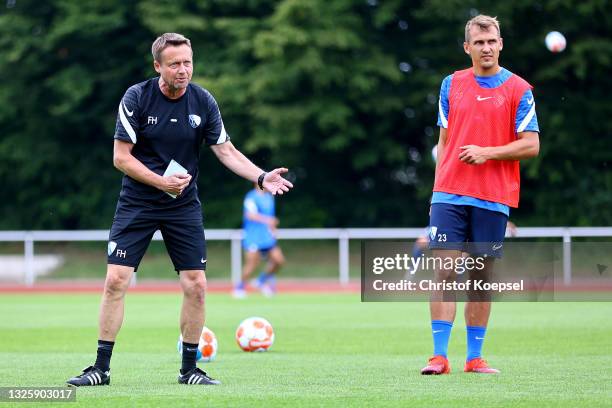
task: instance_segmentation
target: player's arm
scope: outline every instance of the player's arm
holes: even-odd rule
[[[481,164],[489,160],[521,160],[536,157],[539,153],[539,134],[536,132],[522,132],[517,134],[517,140],[505,145],[492,147],[484,147],[473,145],[462,146],[459,158],[462,161],[469,164]]]
[[[521,160],[536,157],[539,153],[539,130],[533,94],[529,88],[523,95],[519,103],[515,120],[515,129],[517,136],[517,140],[502,146],[494,146],[484,147],[473,145],[462,146],[459,158],[462,161],[469,164],[481,164],[489,160]]]
[[[225,130],[220,111],[217,103],[212,95],[206,91],[204,95],[208,104],[208,109],[206,113],[208,119],[203,129],[204,139],[205,143],[210,146],[213,152],[220,161],[229,169],[236,174],[252,182],[257,183],[259,178],[264,172],[264,171],[253,163],[237,149],[232,144],[228,135]],[[285,168],[278,168],[265,174],[262,185],[264,189],[275,195],[287,192],[294,185],[280,175],[289,171]]]
[[[229,140],[221,144],[211,145],[211,149],[219,160],[229,169],[236,174],[252,182],[257,182],[259,177],[264,171],[253,163],[237,149],[234,146]],[[277,168],[270,172],[266,173],[263,182],[264,189],[275,195],[277,194],[281,195],[293,187],[292,183],[282,177],[281,174],[285,173],[289,170],[285,168]]]
[[[246,212],[245,216],[250,220],[259,223],[264,224],[273,230],[278,226],[279,221],[276,217],[263,215],[256,212]]]
[[[449,99],[450,87],[453,75],[448,75],[442,82],[440,89],[438,108],[438,117],[437,124],[440,130],[436,156],[436,174],[440,164],[443,160],[447,142],[447,137],[448,119],[450,111],[450,104]]]
[[[275,229],[278,225],[279,221],[276,217],[263,215],[258,213],[250,213],[250,212],[246,214],[247,218],[252,221],[267,225],[270,229]]]
[[[268,225],[270,228],[274,228],[278,224],[278,220],[273,216],[268,216],[260,213],[255,200],[249,197],[247,197],[244,202],[243,209],[244,207],[244,214],[246,218],[252,221]]]
[[[113,162],[114,166],[128,176],[140,182],[154,187],[174,195],[180,195],[184,189],[188,186],[192,176],[190,175],[176,175],[164,177],[155,173],[148,168],[141,162],[132,155],[133,143],[115,139],[114,143]]]
[[[539,134],[536,132],[522,132],[517,134],[517,140],[505,145],[493,147],[482,147],[479,149],[475,149],[476,146],[470,145],[461,147],[462,151],[459,157],[464,162],[472,164],[479,164],[483,163],[487,160],[521,160],[536,157],[539,153]]]
[[[443,127],[440,127],[439,138],[438,145],[437,143],[436,158],[436,174],[438,170],[438,168],[443,160],[443,159],[445,152],[447,141],[447,129]]]
[[[269,227],[273,227],[278,224],[278,220],[276,217],[268,216],[262,214],[250,212],[246,212],[246,216],[249,220],[265,224],[271,226]]]

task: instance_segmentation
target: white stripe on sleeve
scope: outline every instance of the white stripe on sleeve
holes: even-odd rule
[[[440,95],[439,102],[439,113],[442,124],[442,125],[444,128],[448,128],[448,122],[446,117],[445,116],[443,108],[441,102],[441,97]]]
[[[126,116],[122,107],[122,103],[120,101],[119,110],[120,120],[125,130],[134,144],[136,143],[136,134],[134,130],[130,124]]]
[[[254,200],[252,199],[246,199],[244,203],[244,207],[247,212],[252,213],[258,213],[258,209],[256,204]]]
[[[523,132],[532,119],[535,113],[535,102],[533,102],[530,110],[518,127],[516,131],[518,133]]]
[[[221,144],[226,142],[227,140],[227,134],[222,121],[222,127],[219,138],[218,139],[216,143],[217,144]]]

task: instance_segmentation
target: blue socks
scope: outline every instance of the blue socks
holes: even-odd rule
[[[272,285],[274,285],[275,281],[275,277],[273,273],[268,273],[264,271],[262,271],[256,279],[256,283],[257,287],[261,287],[262,286],[267,282],[268,282]],[[237,284],[236,283],[235,289],[238,290],[245,290],[246,286],[246,282],[242,281]]]
[[[447,356],[448,347],[452,326],[452,322],[445,321],[441,320],[432,320],[431,323],[432,329],[432,333],[434,345],[434,355],[438,355],[442,356],[446,358]]]
[[[432,320],[431,323],[434,346],[434,355],[441,355],[439,356],[447,357],[448,346],[452,327],[452,322],[440,320]],[[467,356],[466,361],[469,361],[475,358],[481,357],[482,348],[486,332],[486,327],[471,326],[467,326]]]
[[[471,326],[467,326],[467,356],[466,361],[469,361],[475,358],[481,357],[481,353],[486,331],[486,327]]]
[[[259,275],[257,279],[258,286],[261,286],[266,283],[266,281],[272,277],[273,277],[274,274],[270,274],[264,271],[262,271]]]

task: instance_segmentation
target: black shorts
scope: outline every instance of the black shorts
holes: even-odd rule
[[[124,207],[119,204],[110,231],[107,263],[134,267],[136,271],[154,234],[158,229],[161,233],[167,250],[176,271],[187,270],[205,270],[207,257],[202,215],[200,206],[190,206],[183,209],[173,209],[169,211],[144,208]]]

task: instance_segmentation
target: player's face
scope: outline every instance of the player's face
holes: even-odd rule
[[[170,46],[164,49],[160,56],[161,62],[154,61],[155,70],[159,73],[162,79],[171,90],[176,90],[185,89],[188,85],[192,77],[193,70],[192,55],[192,50],[188,45],[184,44],[177,46]]]
[[[470,55],[474,67],[487,71],[498,66],[499,54],[503,47],[503,39],[499,36],[495,27],[489,27],[487,31],[483,30],[478,26],[474,26],[469,29],[470,37],[469,42],[464,42],[464,49],[467,54]]]

